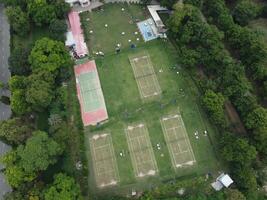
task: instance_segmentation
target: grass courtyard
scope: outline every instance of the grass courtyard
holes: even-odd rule
[[[105,191],[119,193],[129,193],[133,188],[143,190],[176,178],[190,176],[196,176],[216,171],[221,167],[215,155],[216,143],[216,132],[206,118],[199,105],[198,91],[192,80],[179,64],[179,55],[175,48],[167,41],[156,40],[138,45],[136,49],[125,48],[118,54],[114,54],[114,44],[119,42],[126,46],[128,45],[128,41],[119,33],[123,30],[128,30],[130,34],[137,29],[136,25],[128,23],[128,18],[122,17],[121,8],[130,9],[136,9],[140,15],[140,19],[145,18],[144,12],[142,8],[136,5],[114,4],[106,4],[103,11],[87,13],[82,17],[90,17],[89,23],[94,27],[95,36],[90,36],[88,43],[91,50],[99,50],[99,48],[110,53],[103,58],[97,58],[96,62],[100,79],[109,116],[109,121],[99,127],[86,127],[85,130],[90,175],[89,180],[90,190],[92,194],[105,194]],[[120,180],[116,186],[100,189],[96,187],[92,163],[93,159],[89,147],[89,140],[94,134],[110,133],[111,134]],[[183,119],[185,126],[192,148],[196,162],[192,166],[174,169],[161,126],[161,117],[177,113],[179,111]],[[153,176],[146,176],[142,178],[136,178],[135,173],[131,158],[125,130],[130,125],[140,123],[145,124],[149,137],[157,165],[157,173]],[[143,52],[148,53],[161,89],[161,93],[160,97],[151,101],[144,101],[141,99],[134,73],[129,58]],[[104,23],[109,24],[109,30],[119,30],[113,35],[105,31]],[[199,131],[199,137],[197,140],[194,132]],[[208,137],[203,134],[206,129],[208,133]],[[120,155],[121,151],[125,153],[125,157]],[[161,148],[157,149],[157,144],[160,144]]]
[[[81,19],[84,25],[83,27],[85,32],[86,37],[88,40],[87,45],[91,54],[100,51],[104,52],[106,54],[115,52],[116,45],[119,44],[121,45],[121,49],[128,48],[133,43],[137,45],[140,45],[144,43],[143,39],[136,25],[136,21],[145,20],[144,9],[138,5],[130,5],[126,4],[106,4],[103,6],[103,10],[100,10],[92,12],[86,12],[81,14]],[[137,36],[134,32],[138,32]],[[105,27],[106,23],[109,26]],[[94,31],[91,34],[90,31]],[[124,32],[124,35],[121,33]],[[136,39],[139,38],[139,41]],[[121,10],[124,9],[124,11]],[[131,42],[128,41],[131,40]]]

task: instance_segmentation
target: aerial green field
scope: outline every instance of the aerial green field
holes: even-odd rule
[[[98,11],[82,13],[81,15],[81,19],[83,23],[83,28],[88,40],[87,45],[91,54],[100,51],[104,52],[105,54],[115,52],[116,45],[119,44],[121,45],[121,49],[128,48],[133,43],[137,45],[144,43],[141,34],[140,34],[136,25],[136,21],[143,20],[145,19],[144,10],[141,6],[137,5],[119,4],[105,4],[102,11],[100,10]],[[134,32],[138,32],[137,36]],[[125,34],[121,35],[123,31]],[[124,11],[121,11],[123,7]],[[91,34],[90,31],[94,31]],[[107,27],[104,26],[107,24]],[[139,38],[139,41],[136,39]],[[131,42],[128,41],[131,40]]]
[[[97,58],[96,62],[101,83],[108,112],[109,118],[108,122],[98,127],[86,127],[85,130],[90,175],[89,182],[91,193],[96,194],[96,193],[103,194],[107,191],[117,193],[129,193],[133,189],[141,190],[181,177],[202,175],[210,172],[214,172],[221,168],[215,154],[216,148],[216,132],[206,118],[199,105],[198,98],[198,90],[185,70],[179,64],[179,56],[176,50],[169,41],[155,40],[139,46],[135,49],[125,48],[118,54],[111,53],[102,58]],[[117,186],[107,187],[100,189],[96,187],[93,170],[92,159],[89,144],[89,140],[94,134],[111,133],[120,179],[120,181]],[[160,119],[164,116],[171,114],[176,114],[179,112],[183,119],[196,161],[193,166],[174,169],[162,129]],[[155,176],[135,177],[134,171],[127,142],[125,129],[131,124],[144,123],[147,128],[158,168],[158,172]],[[162,92],[159,98],[149,101],[142,101],[134,74],[129,58],[143,52],[149,53],[149,55]],[[102,33],[89,42],[94,47],[104,40],[108,40],[106,49],[111,51],[119,36],[110,37]],[[101,17],[102,22],[109,20],[110,16],[104,13],[109,11],[109,7],[113,10],[121,10],[122,4],[108,4],[105,7]],[[134,25],[126,24],[127,18],[117,20],[125,20],[125,24],[134,30]],[[200,133],[198,140],[195,135],[196,130]],[[91,16],[97,15],[100,19],[100,13],[92,13]],[[206,129],[208,133],[207,137],[203,134]],[[98,24],[97,18],[95,18],[93,23]],[[125,157],[119,154],[124,151]],[[161,148],[157,149],[157,144],[160,144]],[[132,7],[130,4],[127,9]],[[136,9],[136,5],[132,6]]]

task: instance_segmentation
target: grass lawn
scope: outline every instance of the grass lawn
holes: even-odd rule
[[[38,27],[34,26],[31,31],[27,36],[23,37],[22,37],[15,35],[12,36],[12,45],[14,49],[17,46],[21,46],[30,48],[30,47],[34,45],[35,41],[36,41],[42,38],[43,37],[49,37],[48,27]]]
[[[81,14],[81,19],[85,33],[85,35],[88,40],[87,45],[91,54],[100,51],[104,52],[106,54],[115,52],[115,48],[117,44],[121,44],[121,49],[130,47],[130,44],[134,43],[137,45],[144,43],[141,35],[136,24],[136,20],[145,20],[144,9],[140,5],[136,5],[132,4],[131,5],[125,4],[105,4],[103,7],[104,11],[99,10],[99,11],[90,12],[86,12]],[[109,27],[104,27],[106,23]],[[125,32],[125,35],[122,35],[122,32]],[[138,32],[138,35],[135,35],[135,32]],[[124,11],[120,10],[124,7]],[[139,37],[139,41],[135,40]],[[90,33],[91,30],[94,33]],[[131,40],[132,42],[127,41]]]
[[[120,182],[116,190],[106,190],[110,192],[114,191],[129,192],[133,188],[143,189],[144,187],[148,188],[160,184],[165,181],[184,176],[194,175],[195,176],[210,172],[216,171],[220,167],[214,151],[216,145],[212,145],[211,140],[214,144],[216,134],[200,109],[198,103],[198,93],[197,89],[185,71],[177,65],[179,59],[177,52],[169,42],[165,42],[156,40],[134,50],[128,49],[117,55],[110,55],[96,60],[101,83],[109,115],[109,122],[98,128],[86,128],[85,132],[87,137],[102,131],[107,131],[111,132],[120,175]],[[148,129],[150,137],[159,170],[159,175],[154,177],[135,179],[130,156],[127,152],[125,158],[118,155],[122,151],[128,152],[128,147],[126,139],[125,128],[130,123],[144,122]],[[169,154],[160,123],[160,118],[165,115],[172,113],[176,113],[180,110],[188,133],[195,156],[197,162],[194,166],[175,171],[172,166]],[[156,101],[144,102],[141,101],[137,85],[128,57],[139,52],[145,51],[149,53],[160,85],[162,90],[162,97]],[[98,190],[94,187],[95,183],[92,173],[93,171],[90,153],[88,147],[89,166],[91,173],[90,180],[91,192],[95,192],[99,191],[103,194],[103,190]],[[197,129],[202,134],[204,130],[208,130],[209,137],[200,134],[200,138],[196,139],[194,133]],[[157,143],[161,143],[161,151],[156,148]],[[163,69],[163,73],[158,71]],[[164,157],[160,156],[164,153]]]
[[[142,20],[148,18],[144,9],[140,5],[124,4],[105,4],[102,11],[88,12],[81,14],[82,21],[87,41],[88,46],[91,52],[92,57],[96,57],[92,53],[96,51],[104,51],[105,57],[96,59],[97,66],[108,112],[109,118],[108,122],[99,127],[85,127],[85,142],[87,147],[87,151],[89,174],[90,195],[101,195],[117,193],[122,194],[129,194],[133,188],[138,190],[142,190],[156,186],[177,178],[194,177],[210,172],[216,172],[222,168],[216,156],[216,139],[217,133],[207,119],[199,104],[199,93],[194,83],[185,70],[179,66],[179,55],[176,49],[168,42],[157,40],[145,43],[139,32],[137,37],[133,32],[138,31],[136,23],[133,23],[134,19]],[[117,162],[119,171],[120,181],[117,186],[98,189],[95,182],[91,155],[89,145],[89,137],[102,132],[107,132],[111,133]],[[162,130],[160,119],[164,116],[171,114],[177,114],[179,110],[181,114],[189,137],[196,161],[194,166],[174,170]],[[157,175],[148,177],[138,178],[135,177],[127,143],[125,129],[129,124],[145,123],[148,130],[150,139],[159,171]],[[162,91],[160,98],[142,102],[129,57],[146,51],[149,55]],[[138,36],[140,39],[136,49],[131,49],[128,39],[135,41]],[[117,43],[122,43],[122,50],[120,54],[115,54],[115,47]],[[197,130],[200,134],[198,140],[194,134]],[[204,130],[208,130],[208,136],[203,135]],[[158,142],[161,146],[161,150],[156,149]],[[121,157],[119,152],[125,152],[125,156]],[[108,24],[107,29],[104,24]],[[94,32],[90,34],[90,29]],[[120,34],[125,31],[125,35]],[[121,8],[125,9],[124,13]]]

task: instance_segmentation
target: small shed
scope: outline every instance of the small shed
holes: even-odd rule
[[[216,180],[216,181],[211,184],[213,188],[217,191],[221,190],[224,187],[228,188],[234,181],[231,178],[228,174],[226,174],[222,173]]]

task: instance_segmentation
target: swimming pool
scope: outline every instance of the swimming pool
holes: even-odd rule
[[[156,28],[153,20],[151,19],[153,18],[150,18],[146,20],[141,22],[137,23],[137,25],[146,43],[146,41],[149,41],[155,39],[158,37],[156,33],[155,32]]]

